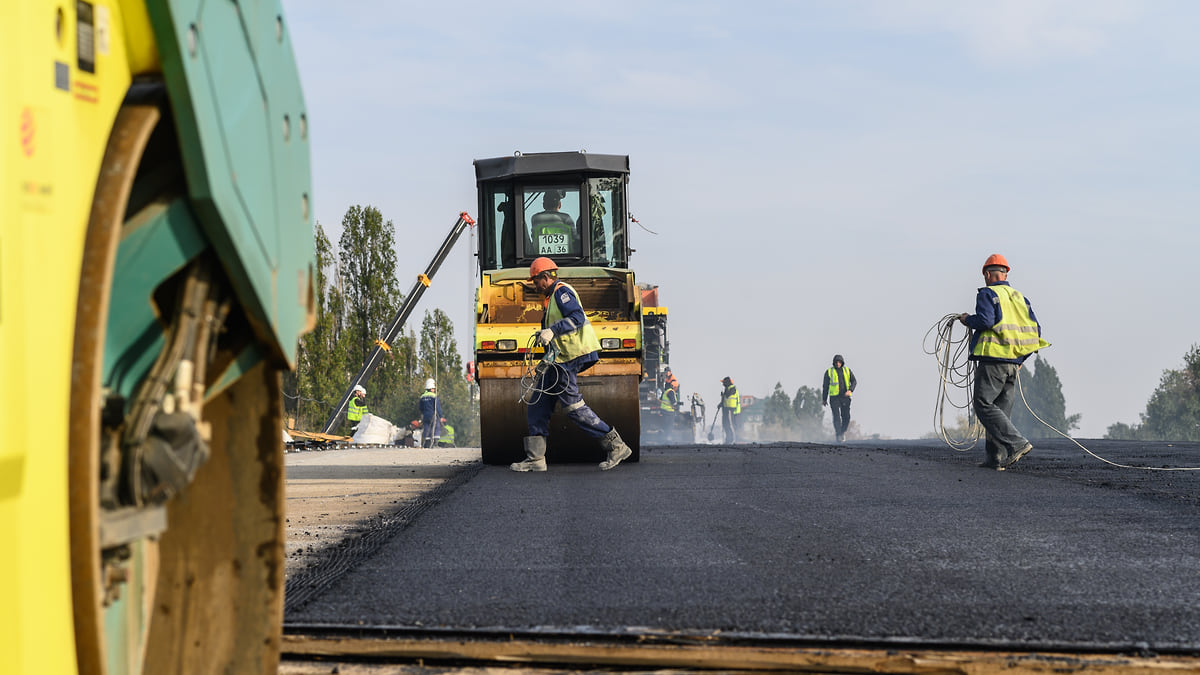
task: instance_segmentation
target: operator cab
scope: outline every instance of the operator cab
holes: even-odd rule
[[[626,188],[629,170],[628,156],[590,154],[583,152],[516,154],[512,156],[474,161],[479,196],[480,262],[482,270],[527,268],[536,257],[550,257],[561,267],[585,266],[627,268],[629,253],[626,231]]]

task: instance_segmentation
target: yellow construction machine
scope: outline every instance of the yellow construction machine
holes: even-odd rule
[[[479,201],[479,259],[481,279],[477,294],[475,345],[475,365],[479,387],[482,458],[488,464],[504,464],[524,458],[522,439],[526,433],[526,410],[521,400],[530,381],[530,364],[543,353],[531,340],[544,315],[544,298],[527,279],[532,260],[544,256],[556,261],[559,277],[575,289],[601,344],[600,361],[579,376],[579,388],[588,405],[603,419],[616,428],[634,452],[629,462],[640,459],[639,383],[643,374],[643,358],[641,297],[629,259],[626,189],[629,172],[629,157],[578,152],[524,154],[474,161]],[[594,439],[587,437],[559,411],[552,417],[547,456],[550,461],[600,461],[606,455]],[[536,224],[551,220],[555,226],[535,228]]]
[[[296,362],[298,337],[313,321],[314,275],[307,114],[281,2],[176,0],[6,0],[0,23],[0,217],[0,429],[0,670],[6,673],[273,673],[278,661],[284,586],[284,494],[280,373]]]

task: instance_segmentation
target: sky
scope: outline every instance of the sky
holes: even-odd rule
[[[516,2],[438,2],[282,0],[308,106],[315,217],[336,246],[343,214],[353,205],[374,205],[395,228],[402,288],[407,292],[462,211],[478,215],[472,161],[520,152],[585,151],[630,156],[631,265],[639,282],[656,284],[670,315],[671,363],[685,396],[697,391],[713,407],[728,375],[745,395],[769,396],[778,382],[790,397],[802,386],[817,388],[834,354],[841,354],[858,379],[851,415],[864,434],[917,439],[933,431],[939,386],[939,363],[925,351],[927,333],[946,315],[973,311],[983,260],[1000,252],[1011,262],[1010,283],[1029,298],[1052,346],[1040,353],[1061,378],[1068,414],[1081,414],[1077,438],[1100,438],[1113,422],[1136,424],[1165,369],[1179,369],[1190,346],[1200,342],[1194,262],[1200,253],[1200,41],[1200,4],[1184,0],[887,0]],[[453,320],[463,361],[472,359],[476,238],[463,236],[409,321],[418,332],[424,311],[439,307]]]

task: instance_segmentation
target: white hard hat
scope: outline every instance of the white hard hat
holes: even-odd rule
[[[428,378],[425,382],[425,389],[427,390],[436,388],[436,384],[434,379]]]
[[[365,396],[366,392],[365,388],[361,385],[355,385],[353,391],[357,393],[358,392],[362,392]]]

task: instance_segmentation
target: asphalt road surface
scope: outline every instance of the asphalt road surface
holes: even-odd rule
[[[1156,652],[1200,654],[1200,472],[1118,468],[1103,462],[1064,440],[1037,442],[1033,452],[1005,473],[977,467],[983,450],[959,453],[936,441],[857,441],[838,446],[801,444],[643,448],[642,461],[602,473],[593,465],[552,465],[547,473],[522,474],[457,458],[448,479],[419,502],[384,504],[352,535],[357,544],[329,547],[289,570],[286,623],[615,633],[645,630],[1005,647],[1122,648]],[[1158,467],[1200,467],[1200,444],[1081,441],[1093,452],[1119,464]],[[354,475],[386,492],[405,470],[373,470],[348,450],[340,463],[360,466]],[[289,504],[296,460],[289,458]],[[308,467],[305,479],[321,478],[322,470]],[[402,453],[387,461],[404,465]]]

